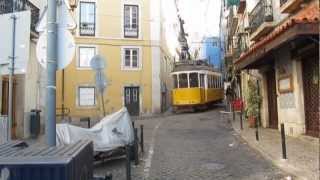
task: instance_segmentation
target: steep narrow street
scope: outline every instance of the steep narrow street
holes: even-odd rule
[[[145,126],[146,150],[144,154],[142,162],[138,166],[133,168],[133,179],[187,180],[240,179],[246,180],[279,179],[286,177],[285,174],[263,158],[260,154],[253,150],[237,136],[228,122],[228,118],[221,118],[219,111],[222,109],[217,109],[199,113],[191,113],[172,115],[163,117],[138,120],[139,124],[143,123]],[[101,174],[108,171],[112,173],[115,179],[125,179],[125,173],[124,162],[120,163],[111,162],[97,167],[96,174]]]

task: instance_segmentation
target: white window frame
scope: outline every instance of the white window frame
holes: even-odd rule
[[[127,38],[139,38],[140,21],[139,16],[140,18],[140,14],[139,5],[133,4],[124,4],[123,7],[124,8],[123,13],[125,14],[125,8],[126,6],[129,7],[129,15],[130,19],[129,17],[130,24],[129,22],[130,29],[129,27],[130,33],[132,30],[133,35],[127,34],[126,36],[126,32],[125,21],[126,20],[123,20],[124,24],[123,22],[123,27],[124,37]],[[137,22],[135,30],[134,28],[132,28],[133,23],[132,25],[132,22],[133,18],[132,14],[133,8],[135,8],[137,9],[137,13],[136,13],[137,15],[136,20]],[[123,17],[125,19],[125,16],[124,14]],[[136,36],[135,34],[136,32]]]
[[[121,70],[135,71],[143,69],[142,68],[142,48],[138,46],[125,46],[121,47]],[[137,49],[138,51],[138,60],[137,58],[138,62],[137,63],[138,67],[132,67],[132,60],[131,58],[130,65],[131,63],[130,67],[126,66],[125,65],[125,50],[127,50],[128,49]]]
[[[77,53],[76,57],[77,61],[76,66],[78,70],[89,70],[93,69],[89,66],[88,67],[86,66],[80,66],[80,57],[81,59],[80,53],[80,49],[83,48],[94,48],[95,50],[94,56],[95,55],[99,54],[98,53],[98,47],[94,45],[80,44],[76,46],[78,47],[77,48],[76,53]]]
[[[78,85],[76,91],[77,91],[76,96],[77,96],[76,99],[76,106],[80,108],[95,108],[97,105],[96,90],[95,86],[91,85]],[[81,104],[80,98],[81,100],[80,95],[80,89],[82,88],[93,88],[94,90],[94,104],[92,105],[81,105],[80,102]]]
[[[120,0],[122,1],[121,6],[121,37],[124,39],[133,39],[133,40],[137,39],[141,40],[143,36],[142,31],[142,19],[143,13],[141,7],[142,7],[141,0]],[[138,6],[138,37],[127,37],[125,36],[124,25],[124,5],[129,5]]]
[[[98,17],[99,11],[99,5],[97,1],[98,0],[79,0],[78,3],[78,7],[80,8],[76,8],[75,12],[76,14],[76,20],[78,25],[76,29],[76,35],[77,37],[88,38],[98,37],[99,35],[99,30],[98,32],[99,26],[99,15]],[[81,14],[80,7],[80,2],[88,2],[95,3],[95,31],[94,36],[88,36],[80,35],[80,12]]]

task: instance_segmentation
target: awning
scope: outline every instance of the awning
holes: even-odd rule
[[[291,17],[283,23],[275,28],[272,32],[260,41],[256,43],[247,51],[240,56],[234,63],[236,70],[246,69],[246,67],[262,59],[267,53],[285,43],[299,36],[306,35],[315,35],[319,34],[319,10],[318,3],[313,3],[292,17]]]

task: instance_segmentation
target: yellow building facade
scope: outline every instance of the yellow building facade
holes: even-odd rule
[[[74,33],[76,45],[76,51],[75,56],[71,63],[62,71],[57,71],[57,114],[62,114],[62,107],[67,116],[73,117],[100,117],[103,115],[102,104],[102,98],[95,86],[95,76],[96,72],[90,67],[90,61],[93,56],[98,54],[102,56],[106,59],[106,67],[103,71],[107,79],[107,88],[103,95],[103,101],[105,105],[105,112],[108,114],[116,111],[126,105],[131,115],[142,115],[155,113],[159,113],[168,105],[170,83],[167,75],[170,71],[171,64],[171,59],[166,47],[162,29],[161,0],[110,0],[106,1],[100,0],[79,0],[77,7],[73,13],[77,24],[77,28]]]

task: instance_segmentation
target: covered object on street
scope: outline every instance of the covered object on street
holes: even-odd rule
[[[105,117],[98,123],[90,129],[83,128],[68,124],[58,124],[56,129],[57,133],[56,139],[58,145],[66,144],[70,144],[84,139],[88,140],[93,141],[94,147],[94,152],[104,152],[113,150],[117,148],[125,146],[133,143],[134,139],[134,135],[133,128],[130,116],[126,108],[125,107],[114,113]]]

